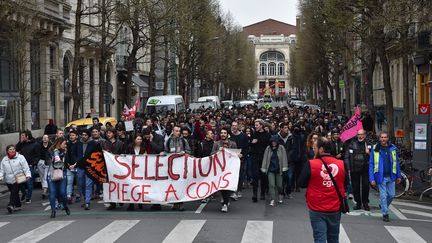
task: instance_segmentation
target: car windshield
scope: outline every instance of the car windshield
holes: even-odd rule
[[[159,105],[155,106],[147,106],[147,113],[150,114],[159,113],[163,113],[168,111],[175,110],[175,106],[173,105]]]

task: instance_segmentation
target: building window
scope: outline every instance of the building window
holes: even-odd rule
[[[265,63],[261,63],[260,66],[260,75],[264,76],[267,75],[267,71],[266,73],[267,69],[267,65]]]
[[[269,63],[268,66],[268,72],[269,76],[275,76],[276,72],[276,64],[274,63]]]
[[[268,51],[260,55],[260,61],[285,61],[285,57],[281,52],[275,51]]]
[[[55,47],[51,46],[50,46],[49,50],[50,48],[49,56],[50,54],[49,58],[50,56],[50,68],[53,69],[54,69],[55,65]]]
[[[7,41],[0,41],[0,92],[18,91],[18,73],[17,62],[12,59],[12,52],[10,43]]]
[[[30,68],[31,90],[31,109],[32,129],[40,129],[40,105],[41,83],[41,75],[40,52],[40,43],[35,41],[30,42]]]
[[[283,63],[279,63],[278,66],[278,75],[282,76],[285,75],[285,64]]]

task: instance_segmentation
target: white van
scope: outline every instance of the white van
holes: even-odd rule
[[[218,96],[206,96],[198,98],[198,102],[205,101],[213,101],[215,103],[216,109],[220,109],[221,107],[221,105],[220,100]]]
[[[180,112],[185,110],[185,105],[183,97],[179,95],[165,95],[161,96],[153,96],[148,98],[145,110],[146,115],[147,114],[157,114],[170,111],[174,111],[175,113]]]

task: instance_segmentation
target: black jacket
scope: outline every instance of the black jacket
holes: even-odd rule
[[[30,140],[26,142],[19,142],[16,146],[16,150],[25,157],[26,160],[29,165],[37,165],[41,157],[41,150],[40,143],[39,143],[34,140]]]
[[[201,142],[198,145],[196,156],[200,158],[210,156],[211,154],[214,143],[214,140],[205,140]]]
[[[262,162],[262,158],[264,154],[264,152],[267,146],[269,145],[270,141],[270,137],[271,137],[270,133],[264,131],[262,132],[255,132],[252,136],[252,140],[255,139],[259,140],[254,144],[251,143],[251,154],[258,160],[256,161],[260,163]]]

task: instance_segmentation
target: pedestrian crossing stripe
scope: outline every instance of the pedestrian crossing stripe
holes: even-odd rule
[[[12,243],[20,243],[18,242],[27,243],[35,243],[43,239],[61,229],[75,221],[51,221],[37,228],[26,233],[11,241],[9,242]]]
[[[115,220],[92,235],[84,241],[86,243],[115,242],[123,236],[130,230],[138,225],[143,220]],[[188,243],[192,243],[201,231],[207,220],[181,220],[168,234],[161,243],[172,243],[176,242]],[[251,221],[246,222],[241,241],[241,243],[248,243],[252,242],[257,243],[269,243],[273,242],[273,231],[274,221]],[[13,243],[21,242],[30,243],[35,243],[41,241],[49,236],[66,227],[78,221],[72,220],[67,221],[51,221],[25,233],[10,241]],[[410,227],[392,226],[384,226],[386,230],[393,238],[398,243],[427,243],[424,239]],[[351,243],[349,236],[342,223],[340,229],[339,242],[344,243]],[[8,225],[13,225],[14,222],[0,222],[0,242],[6,242],[1,237],[1,230]]]
[[[387,226],[385,226],[385,227],[387,230],[397,242],[398,243],[413,243],[411,242],[420,243],[426,243],[426,241],[421,237],[410,227]]]

